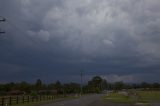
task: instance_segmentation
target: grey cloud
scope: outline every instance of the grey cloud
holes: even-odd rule
[[[160,16],[159,9],[160,0],[100,0],[102,1],[96,0],[47,0],[4,0],[0,5],[0,12],[2,16],[6,17],[8,21],[6,22],[7,40],[3,41],[3,45],[0,47],[2,52],[0,57],[2,58],[1,63],[15,64],[24,66],[25,67],[29,67],[29,69],[21,69],[32,73],[39,72],[35,70],[40,70],[39,76],[43,76],[42,69],[47,71],[45,72],[58,74],[62,73],[66,74],[66,69],[68,74],[77,73],[73,70],[79,70],[83,68],[86,70],[88,75],[101,73],[114,74],[116,77],[120,74],[126,76],[131,76],[136,73],[142,74],[156,72],[160,69],[159,64],[160,53],[159,44],[160,39],[159,34],[160,22],[159,18]],[[24,58],[27,62],[22,62]],[[121,77],[125,79],[129,77]]]

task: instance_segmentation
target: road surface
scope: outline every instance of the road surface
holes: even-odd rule
[[[101,100],[103,98],[100,98],[104,95],[102,94],[97,94],[93,95],[83,96],[77,99],[68,100],[54,103],[50,104],[42,105],[45,106],[136,106],[134,105],[124,104],[120,104],[106,103]]]

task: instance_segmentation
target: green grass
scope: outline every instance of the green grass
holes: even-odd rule
[[[13,105],[11,106],[40,106],[46,104],[53,103],[59,101],[67,100],[71,99],[75,99],[79,97],[68,96],[68,97],[56,99],[54,100],[43,101],[39,102],[41,101],[37,102],[33,102],[27,103],[21,104],[23,103],[19,104]]]
[[[133,104],[137,104],[141,106],[150,106],[150,103],[156,103],[160,102],[160,91],[134,91],[136,95],[133,94],[133,93],[128,96],[125,95],[120,93],[111,93],[108,95],[103,97],[103,98],[106,102],[117,103],[126,103]]]
[[[44,104],[46,104],[54,102],[55,101],[44,101],[42,102],[38,102],[26,103],[22,104],[12,105],[13,106],[36,106]]]
[[[160,102],[160,91],[137,91],[137,93],[139,100],[137,101],[142,102]]]
[[[39,102],[41,101],[37,102],[33,102],[27,103],[21,104],[23,103],[19,104],[11,105],[12,106],[40,106],[46,104],[53,103],[59,100],[51,100],[49,101],[43,101]],[[65,99],[67,99],[66,97]],[[62,99],[61,98],[61,100],[62,100]],[[64,99],[63,98],[63,100],[64,100]]]
[[[108,102],[117,103],[134,103],[135,101],[130,97],[122,94],[116,93],[110,93],[110,94],[104,97],[104,100]]]

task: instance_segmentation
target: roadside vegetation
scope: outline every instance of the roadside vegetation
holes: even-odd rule
[[[160,91],[152,90],[127,90],[125,91],[114,91],[109,93],[105,96],[103,98],[105,102],[118,103],[122,103],[135,104],[143,106],[150,106],[151,103],[160,103]]]
[[[45,96],[50,96],[54,97],[62,95],[63,97],[60,98],[66,97],[70,95],[72,96],[84,94],[103,93],[107,91],[115,91],[111,93],[104,97],[105,101],[109,102],[120,103],[145,103],[156,102],[160,102],[160,83],[148,83],[144,82],[137,84],[128,84],[121,81],[116,82],[112,83],[109,82],[99,76],[96,76],[89,80],[87,84],[83,85],[76,83],[70,82],[72,83],[62,83],[59,81],[54,82],[49,84],[46,84],[41,81],[41,79],[36,79],[38,80],[34,83],[29,83],[24,81],[17,83],[12,82],[10,83],[0,84],[0,106],[4,105],[5,102],[8,101],[8,104],[14,105],[15,104],[20,104],[20,106],[29,106],[35,105],[39,103],[43,103],[45,101],[49,102],[48,101],[49,99],[40,100],[43,99],[40,97]],[[28,98],[32,97],[31,98],[31,99]]]
[[[113,93],[109,93],[106,97],[105,95],[104,99],[106,102],[119,103],[134,103],[135,102],[134,99],[133,99],[129,96],[121,93],[115,92],[111,92]]]
[[[154,102],[160,102],[160,91],[137,91],[138,99],[139,102],[149,102],[147,103]]]
[[[75,99],[79,97],[77,96],[78,97],[72,96],[66,96],[66,97],[53,100],[41,101],[36,102],[24,103],[12,105],[13,106],[39,106],[47,104],[61,101],[66,100]]]
[[[23,104],[11,105],[14,106],[37,106],[41,105],[55,102],[56,101],[42,101],[40,102],[27,103]]]

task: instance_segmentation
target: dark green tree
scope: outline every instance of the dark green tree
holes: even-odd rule
[[[115,82],[114,85],[115,90],[122,90],[124,87],[124,83],[121,81],[117,82]]]
[[[37,79],[35,86],[36,91],[42,90],[43,86],[42,81],[39,79]]]
[[[89,88],[91,92],[95,92],[100,93],[102,90],[103,79],[99,76],[94,76],[96,77],[93,77],[91,81],[88,82],[88,87],[86,88]]]
[[[56,81],[55,85],[55,89],[56,89],[58,93],[63,93],[63,87],[60,81]]]
[[[23,81],[19,84],[19,90],[24,91],[27,93],[30,93],[31,89],[30,83],[29,85],[27,82]]]

